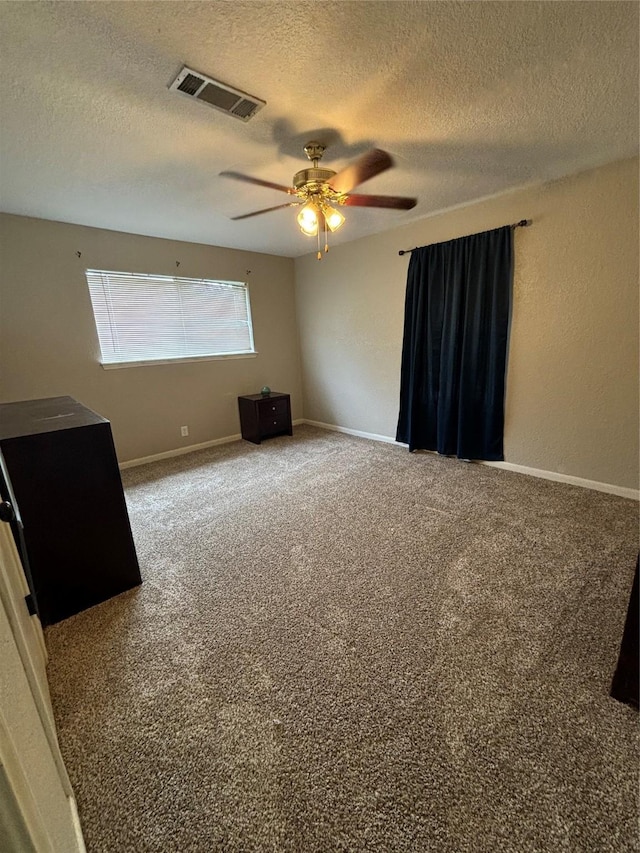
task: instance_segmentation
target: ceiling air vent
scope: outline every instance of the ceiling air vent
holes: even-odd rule
[[[251,118],[267,103],[262,100],[208,77],[185,66],[174,81],[170,84],[169,89],[199,100],[219,110],[246,122]]]

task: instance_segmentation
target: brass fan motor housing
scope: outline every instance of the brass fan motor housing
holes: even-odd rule
[[[312,167],[313,168],[304,169],[296,173],[293,179],[293,185],[296,190],[306,189],[310,192],[319,192],[321,184],[326,184],[331,178],[335,176],[336,172],[332,170]]]
[[[334,201],[338,201],[344,198],[341,194],[334,191],[328,184],[329,180],[336,175],[335,171],[318,167],[318,162],[322,157],[326,147],[315,140],[307,144],[304,149],[306,155],[312,162],[312,167],[301,170],[294,175],[293,182],[293,192],[300,198],[304,200],[314,196]]]

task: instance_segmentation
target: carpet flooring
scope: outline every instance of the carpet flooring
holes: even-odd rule
[[[89,853],[226,851],[466,853],[470,851],[638,851],[638,714],[609,697],[638,549],[638,505],[631,500],[304,426],[259,446],[238,442],[124,471],[123,479],[143,577],[142,586],[47,629],[51,689],[61,746],[75,791]]]

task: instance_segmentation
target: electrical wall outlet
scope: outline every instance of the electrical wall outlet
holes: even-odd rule
[[[182,426],[181,429],[181,436],[183,437],[187,437],[189,434],[189,430],[188,426]]]

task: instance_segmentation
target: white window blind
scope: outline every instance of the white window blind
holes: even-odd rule
[[[95,270],[87,270],[86,274],[101,348],[102,364],[113,364],[249,354],[254,353],[254,348],[248,289],[245,283]]]

